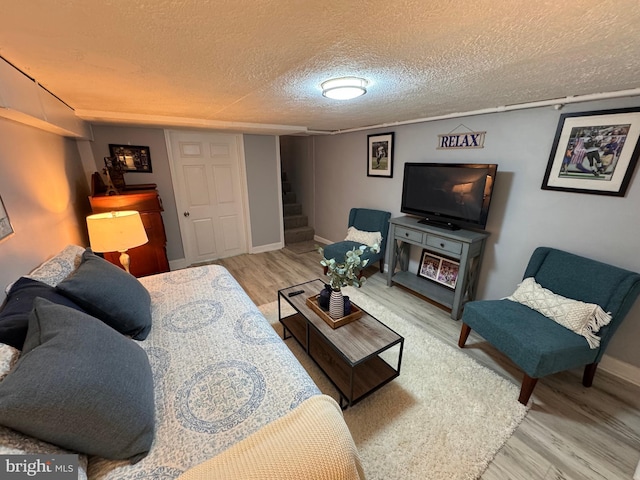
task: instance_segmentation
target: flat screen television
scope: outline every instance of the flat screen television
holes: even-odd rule
[[[474,164],[414,163],[405,163],[401,207],[401,212],[422,217],[424,218],[418,222],[452,230],[456,230],[462,227],[466,228],[485,229],[497,170],[497,164]]]

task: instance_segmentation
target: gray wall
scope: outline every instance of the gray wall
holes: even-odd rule
[[[88,197],[89,191],[75,140],[68,139],[31,127],[0,118],[0,194],[10,218],[15,234],[0,242],[0,302],[4,297],[4,287],[57,253],[68,244],[88,245],[85,218],[90,212]]]
[[[281,242],[280,231],[280,201],[278,186],[280,178],[277,160],[277,145],[275,136],[251,135],[243,135],[245,155],[251,226],[252,246],[257,247]]]
[[[176,260],[184,258],[184,252],[180,232],[168,155],[164,133],[163,129],[155,128],[143,128],[97,125],[93,125],[94,138],[91,147],[95,161],[95,170],[101,172],[104,167],[104,157],[110,156],[108,144],[114,144],[148,146],[151,160],[152,172],[148,173],[127,172],[124,177],[127,185],[155,183],[163,203],[164,211],[162,215],[167,238],[167,255],[169,260]]]
[[[640,105],[640,99],[635,98],[570,105],[558,112],[550,107],[446,120],[331,136],[316,136],[312,140],[315,156],[315,228],[317,236],[333,241],[341,240],[345,236],[349,208],[356,206],[387,210],[399,216],[404,162],[456,162],[497,163],[499,167],[487,228],[490,234],[479,283],[478,297],[485,299],[500,298],[511,294],[520,280],[529,257],[537,246],[545,245],[563,249],[635,271],[640,271],[640,257],[638,253],[640,189],[638,167],[624,198],[540,190],[560,114]],[[395,162],[393,179],[366,176],[367,134],[395,131]],[[606,354],[621,361],[640,367],[640,351],[637,347],[637,340],[640,336],[640,301],[638,301],[610,344]],[[486,131],[485,148],[469,150],[436,150],[438,134],[447,134],[461,124],[474,131]],[[412,252],[412,264],[414,269],[420,253],[414,248]]]

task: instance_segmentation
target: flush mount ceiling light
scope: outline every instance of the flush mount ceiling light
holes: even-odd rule
[[[331,79],[326,81],[321,84],[323,96],[333,99],[342,100],[347,100],[355,98],[365,94],[368,83],[367,80],[356,77],[341,77],[343,78]]]

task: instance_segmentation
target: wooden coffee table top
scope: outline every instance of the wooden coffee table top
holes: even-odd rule
[[[343,326],[333,329],[314,312],[306,303],[307,298],[318,294],[324,287],[324,282],[318,279],[301,284],[292,286],[279,291],[279,295],[297,311],[304,316],[309,323],[329,342],[337,348],[353,366],[403,340],[403,337],[363,310],[363,316],[359,319]],[[291,297],[286,296],[290,292],[305,289],[304,293]]]

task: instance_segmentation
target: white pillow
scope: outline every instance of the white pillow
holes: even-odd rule
[[[515,292],[508,299],[526,305],[574,332],[585,337],[591,349],[599,348],[600,339],[596,334],[602,326],[609,324],[612,318],[610,314],[606,312],[597,304],[587,303],[567,298],[556,294],[538,284],[533,277],[529,277],[519,284]]]
[[[379,247],[382,241],[381,232],[374,232],[360,231],[354,227],[350,227],[349,226],[347,236],[344,241],[352,241],[366,245],[370,247],[377,244]]]

